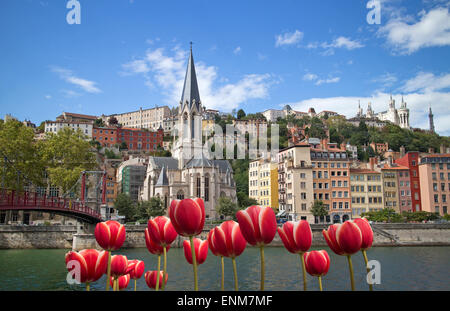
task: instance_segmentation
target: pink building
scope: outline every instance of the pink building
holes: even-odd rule
[[[450,197],[450,154],[434,154],[422,157],[419,165],[419,169],[422,210],[435,213],[438,213],[442,216],[448,213],[448,200]]]
[[[398,179],[399,197],[399,207],[400,213],[406,211],[412,212],[411,186],[410,183],[409,169],[406,167],[402,166],[398,166],[398,170],[397,175]]]

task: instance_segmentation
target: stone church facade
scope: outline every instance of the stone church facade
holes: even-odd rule
[[[202,146],[202,118],[204,110],[200,97],[191,46],[182,95],[178,110],[178,122],[174,136],[174,143],[172,149],[172,157],[149,157],[145,181],[141,194],[141,200],[147,200],[155,196],[161,198],[167,207],[173,199],[179,199],[200,197],[204,200],[206,219],[217,219],[216,205],[220,197],[229,197],[233,202],[237,202],[236,189],[232,168],[228,160],[217,160],[204,157]]]
[[[402,98],[401,105],[398,110],[395,105],[395,101],[391,96],[390,98],[388,110],[383,112],[375,113],[372,109],[371,104],[369,101],[367,110],[365,116],[361,107],[359,104],[358,110],[357,117],[361,118],[372,119],[376,118],[381,121],[388,121],[405,129],[410,129],[409,116],[409,110],[407,107],[407,103]]]

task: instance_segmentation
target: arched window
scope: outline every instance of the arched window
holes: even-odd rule
[[[184,194],[183,190],[179,190],[177,193],[177,200],[183,200],[184,198]]]
[[[201,177],[198,175],[196,179],[196,196],[197,198],[201,198]]]

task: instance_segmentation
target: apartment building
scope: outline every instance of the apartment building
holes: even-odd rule
[[[380,210],[384,208],[383,199],[383,183],[381,173],[372,169],[356,168],[351,168],[350,171],[351,196],[352,204],[352,217],[356,218],[360,217],[362,213],[372,211]]]
[[[142,109],[142,107],[136,111],[123,113],[119,114],[115,114],[107,117],[115,117],[118,121],[123,127],[144,129],[157,130],[159,127],[170,126],[174,125],[169,120],[171,117],[171,109],[167,106],[164,106],[147,109]]]
[[[314,202],[313,181],[313,167],[311,161],[310,145],[307,143],[302,143],[289,147],[282,150],[278,153],[278,170],[279,216],[285,216],[290,220],[306,220],[313,223],[315,219],[311,211]]]
[[[92,139],[99,142],[103,147],[111,147],[125,143],[127,146],[128,150],[133,150],[156,151],[159,147],[163,147],[163,139],[164,133],[162,128],[156,131],[140,130],[142,129],[130,128],[104,127],[94,127],[92,133]]]
[[[412,211],[422,211],[421,204],[421,194],[419,174],[419,152],[415,151],[406,153],[403,157],[396,160],[395,159],[395,163],[408,168],[409,172],[410,183],[411,193]]]
[[[383,183],[384,190],[385,208],[389,208],[393,209],[398,213],[405,211],[412,211],[411,188],[410,189],[409,168],[396,164],[384,164],[381,168]]]
[[[419,166],[420,186],[422,205],[422,211],[437,213],[442,216],[448,213],[448,208],[449,204],[448,201],[450,197],[450,153],[444,154],[434,154],[422,157]]]
[[[90,140],[92,136],[93,125],[94,124],[89,122],[83,121],[70,121],[59,120],[55,121],[46,121],[45,124],[45,133],[52,133],[56,134],[57,133],[64,128],[69,128],[75,131],[76,131],[80,130],[83,135],[86,136],[86,140]]]
[[[278,194],[278,164],[265,159],[258,159],[249,163],[249,196],[254,199],[257,200],[260,205],[272,207],[275,211],[279,209]]]

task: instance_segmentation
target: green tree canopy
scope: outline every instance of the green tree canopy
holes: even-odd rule
[[[69,128],[64,128],[56,134],[49,134],[46,140],[42,141],[39,147],[41,157],[45,164],[46,168],[51,184],[55,186],[61,187],[64,192],[70,189],[77,181],[82,171],[91,170],[97,167],[96,159],[89,142],[85,140],[85,137],[80,130],[74,131]]]
[[[114,208],[118,210],[118,212],[121,216],[125,216],[125,220],[128,221],[132,221],[136,219],[137,211],[136,206],[132,200],[130,196],[124,193],[119,193],[121,194],[118,194],[114,202]]]
[[[218,201],[216,211],[217,209],[218,214],[227,217],[233,217],[234,220],[235,218],[236,213],[239,209],[238,205],[231,200],[230,198],[226,197],[220,197]]]
[[[311,213],[315,216],[320,217],[322,216],[323,217],[328,215],[328,211],[323,202],[324,201],[316,200],[315,200],[313,205],[311,209]]]
[[[153,197],[148,201],[142,201],[138,202],[136,208],[139,219],[145,220],[145,221],[153,217],[162,216],[166,215],[166,209],[162,200],[158,197]]]

